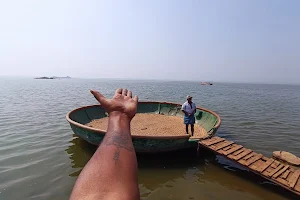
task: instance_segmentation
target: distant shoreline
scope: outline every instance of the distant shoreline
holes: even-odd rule
[[[95,77],[70,77],[70,79],[75,80],[90,80],[111,81],[135,81],[156,82],[182,82],[193,83],[197,83],[197,84],[201,82],[200,80],[193,80],[195,79],[190,80],[182,79],[183,80],[175,79],[165,79],[135,78],[119,78]],[[238,81],[233,80],[229,81],[223,80],[214,80],[213,82],[214,86],[216,83],[217,85],[224,84],[240,84],[261,85],[285,85],[296,86],[300,86],[300,82],[263,82],[259,81],[255,82],[242,81],[236,80]],[[29,76],[22,76],[14,75],[16,76],[10,75],[0,75],[0,80],[7,79],[38,79],[42,77],[34,77],[33,75]],[[64,77],[59,77],[63,79]],[[67,80],[68,78],[65,77]],[[50,78],[52,77],[47,77]]]
[[[33,79],[69,79],[72,78],[68,76],[64,77],[57,77],[55,76],[51,77],[47,77],[43,76],[45,77],[37,77]]]

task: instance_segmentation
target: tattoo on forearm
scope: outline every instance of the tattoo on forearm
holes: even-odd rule
[[[113,133],[112,136],[110,136],[106,135],[103,141],[103,144],[106,145],[112,145],[117,147],[117,150],[115,151],[113,159],[115,160],[115,164],[119,159],[120,155],[120,148],[125,149],[131,152],[135,151],[134,150],[134,147],[133,149],[131,138],[129,134],[121,133]]]
[[[113,135],[111,136],[106,136],[103,141],[105,145],[113,145],[118,147],[119,148],[123,148],[129,151],[134,151],[133,146],[132,148],[132,143],[130,135],[119,133],[113,133]]]
[[[115,160],[115,164],[119,159],[120,153],[120,148],[116,148],[118,149],[115,151],[113,159]]]

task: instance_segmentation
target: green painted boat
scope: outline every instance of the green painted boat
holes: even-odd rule
[[[213,136],[215,134],[221,123],[220,117],[214,112],[207,109],[197,107],[195,115],[197,125],[201,126],[205,131],[204,135],[200,137],[191,137],[191,135],[165,136],[133,135],[132,139],[136,152],[144,152],[149,153],[173,151],[181,149],[195,147],[200,139]],[[67,114],[66,118],[70,125],[75,135],[94,145],[99,145],[107,131],[93,128],[85,125],[93,120],[107,117],[107,114],[101,105],[92,105],[79,108],[72,111]],[[183,118],[183,114],[181,111],[181,106],[180,104],[165,102],[139,102],[138,105],[137,113],[146,113],[175,116]]]

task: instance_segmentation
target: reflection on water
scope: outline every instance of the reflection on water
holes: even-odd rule
[[[72,177],[77,177],[81,171],[82,169],[92,156],[95,151],[96,151],[97,147],[90,144],[80,138],[76,137],[75,137],[70,141],[71,145],[65,150],[69,155],[69,156],[72,161],[72,168],[78,170],[68,175]]]
[[[200,153],[198,156],[195,149],[189,149],[175,152],[159,154],[137,154],[139,170],[139,185],[142,199],[196,199],[200,198],[205,199],[218,199],[222,193],[223,199],[238,199],[246,197],[249,199],[283,199],[294,198],[294,196],[279,187],[244,169],[222,157],[216,156],[212,153],[204,149],[200,149]],[[97,147],[90,144],[80,138],[74,137],[70,145],[66,150],[71,160],[73,171],[69,176],[73,177],[77,177],[85,165],[96,150]]]

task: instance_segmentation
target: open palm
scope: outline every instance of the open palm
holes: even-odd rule
[[[113,98],[112,99],[108,99],[104,97],[101,93],[97,91],[91,90],[91,92],[98,101],[109,114],[113,113],[113,112],[126,114],[131,120],[135,115],[137,110],[138,97],[136,95],[133,99],[132,96],[132,92],[127,90],[128,89],[119,89],[121,88],[117,89]]]

